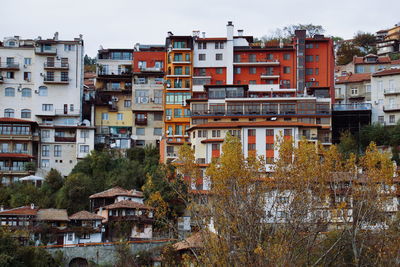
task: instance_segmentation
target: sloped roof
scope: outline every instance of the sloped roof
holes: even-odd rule
[[[34,156],[28,154],[20,153],[0,153],[0,158],[34,158]]]
[[[2,122],[9,123],[24,123],[33,124],[37,124],[37,122],[33,121],[20,119],[16,118],[5,117],[1,117],[0,119],[0,123],[4,123]]]
[[[355,73],[357,74],[353,74],[342,76],[337,77],[335,81],[336,84],[353,83],[365,81],[369,81],[371,78],[371,73]]]
[[[391,63],[391,61],[390,57],[386,56],[379,56],[371,54],[370,54],[363,57],[359,57],[355,56],[353,59],[353,63],[356,64],[387,64]],[[375,57],[378,59],[374,62],[367,62],[363,60],[367,57]]]
[[[70,216],[69,217],[70,220],[102,220],[105,218],[103,217],[93,213],[91,213],[87,211],[80,211]]]
[[[258,122],[214,122],[196,125],[190,128],[189,130],[197,129],[202,128],[230,128],[251,127],[277,127],[281,126],[296,127],[321,127],[320,125],[314,124],[297,122],[279,121],[260,121]]]
[[[107,190],[94,194],[89,197],[90,199],[97,198],[112,198],[118,196],[124,196],[139,197],[143,197],[143,193],[141,191],[133,190],[127,190],[120,187],[114,187]]]
[[[68,215],[66,209],[40,209],[37,214],[37,220],[40,221],[69,221]]]
[[[154,209],[154,208],[140,203],[128,200],[124,200],[102,207],[105,209],[118,209],[122,208],[139,209],[146,209],[150,210]]]
[[[177,251],[182,250],[186,250],[196,248],[203,248],[204,246],[203,242],[202,241],[202,233],[200,232],[198,232],[194,234],[179,242],[174,244],[173,246]]]
[[[372,76],[377,77],[381,76],[396,75],[400,74],[400,68],[392,68],[394,69],[389,69],[377,72],[372,74]]]
[[[20,206],[22,207],[12,208],[14,209],[5,210],[0,212],[0,216],[5,215],[34,215],[32,216],[37,215],[38,209],[34,208],[33,209],[29,206]]]

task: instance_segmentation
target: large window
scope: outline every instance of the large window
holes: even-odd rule
[[[135,90],[135,102],[136,104],[141,103],[148,103],[149,101],[149,90]]]
[[[61,157],[61,145],[54,145],[54,156],[57,157]]]
[[[42,111],[52,111],[53,109],[53,104],[42,104]]]
[[[31,97],[32,95],[32,90],[29,88],[23,88],[21,92],[22,97]]]
[[[199,61],[205,61],[206,59],[206,54],[199,54]]]
[[[11,87],[7,87],[9,88],[5,88],[5,96],[12,97],[16,96],[15,95],[15,89]]]
[[[42,156],[45,157],[49,157],[50,155],[50,146],[48,145],[42,145]]]
[[[173,48],[186,48],[187,46],[186,47],[186,42],[182,41],[174,41],[173,44]]]
[[[39,96],[48,96],[48,91],[47,87],[43,86],[40,86],[39,89]]]
[[[174,117],[177,118],[181,118],[182,116],[182,109],[174,109]]]
[[[162,128],[154,128],[153,135],[157,136],[161,136],[162,134]]]
[[[166,93],[166,104],[178,104],[183,105],[186,103],[186,99],[190,99],[191,96],[190,93]]]
[[[31,118],[31,110],[29,109],[22,109],[21,112],[21,118]]]
[[[145,128],[136,128],[136,135],[145,135]]]
[[[9,109],[5,109],[4,112],[4,117],[6,117],[13,118],[14,116],[14,109],[8,108]]]
[[[102,113],[102,120],[109,120],[109,114],[107,113]]]
[[[80,153],[89,153],[89,145],[80,145]]]

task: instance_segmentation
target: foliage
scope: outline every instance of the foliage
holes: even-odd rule
[[[24,266],[33,267],[60,266],[62,265],[63,257],[62,255],[58,254],[53,258],[48,252],[43,249],[34,247],[25,246],[21,246],[13,236],[10,232],[2,228],[0,231],[0,266],[20,267]]]
[[[336,63],[339,65],[345,65],[351,62],[352,62],[354,56],[363,56],[366,54],[360,50],[357,46],[350,42],[343,42],[339,47],[337,51],[337,59]]]
[[[116,249],[115,251],[116,255],[116,259],[117,259],[114,266],[116,267],[135,266],[135,259],[133,254],[130,250],[130,247],[128,243],[123,243],[116,245]]]
[[[376,49],[376,44],[377,40],[375,35],[371,33],[367,33],[359,31],[353,38],[353,42],[354,44],[362,49],[364,53],[369,54],[369,53],[376,54],[377,50]]]
[[[24,165],[25,171],[36,171],[36,166],[35,162],[28,162]]]
[[[344,131],[346,132],[342,132],[340,138],[340,142],[338,145],[338,149],[341,154],[346,158],[348,159],[349,158],[351,154],[358,154],[358,143],[354,136],[348,131]]]
[[[316,34],[322,34],[326,31],[325,30],[321,25],[307,24],[292,24],[286,26],[282,28],[278,28],[273,31],[269,34],[268,35],[264,35],[261,39],[264,41],[277,41],[281,40],[285,42],[290,42],[291,38],[295,35],[295,30],[306,30],[307,37],[312,37]]]

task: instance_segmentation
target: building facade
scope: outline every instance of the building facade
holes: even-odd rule
[[[0,99],[0,105],[3,113],[2,117],[17,118],[34,121],[38,123],[40,131],[40,145],[36,156],[37,172],[41,175],[45,175],[50,168],[58,169],[64,176],[68,175],[80,157],[87,154],[94,148],[93,143],[94,129],[89,121],[82,123],[81,114],[81,109],[83,86],[83,41],[82,36],[73,40],[60,40],[56,32],[52,39],[43,39],[39,37],[35,39],[23,39],[17,36],[5,38],[0,45],[0,89],[3,95]]]

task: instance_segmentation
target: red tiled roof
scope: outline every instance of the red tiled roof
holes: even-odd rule
[[[391,63],[392,65],[396,65],[400,64],[400,59],[396,59],[398,60],[392,60]]]
[[[139,209],[146,209],[150,210],[154,209],[154,208],[140,203],[128,200],[124,200],[102,207],[105,209],[118,209],[122,208]]]
[[[337,77],[335,83],[338,84],[349,83],[353,83],[365,81],[369,81],[371,78],[371,73],[358,73],[356,74],[352,74],[344,76],[341,76]]]
[[[321,127],[320,125],[314,124],[297,122],[277,121],[260,121],[258,122],[215,122],[196,125],[191,127],[189,130],[191,130],[199,128],[231,128],[252,127],[277,127],[281,126],[302,127]]]
[[[118,196],[124,196],[139,197],[143,197],[143,193],[141,191],[133,190],[127,190],[120,187],[113,187],[113,188],[94,194],[89,197],[90,199],[95,198],[112,198]]]
[[[33,121],[20,119],[16,118],[2,117],[0,118],[0,122],[13,123],[22,123],[37,124],[37,122]]]
[[[37,214],[37,220],[40,221],[69,221],[68,215],[66,209],[55,209],[51,208],[49,209],[40,209]]]
[[[0,216],[3,215],[37,215],[38,209],[34,208],[33,209],[29,206],[24,206],[20,207],[7,210],[2,211],[0,212]]]
[[[105,218],[103,217],[93,213],[91,213],[87,211],[80,211],[70,216],[69,217],[70,220],[102,220]]]
[[[204,247],[202,234],[204,234],[200,232],[196,232],[198,233],[195,233],[183,240],[174,244],[173,246],[175,250],[179,251],[182,250],[186,250],[196,248],[202,248]]]
[[[386,56],[381,56],[377,57],[377,60],[378,61],[372,62],[366,62],[363,60],[367,57],[376,57],[375,55],[366,55],[368,56],[360,57],[356,57],[356,55],[353,59],[353,63],[356,64],[380,64],[384,63],[389,64],[391,62],[390,57]]]
[[[85,72],[84,75],[85,80],[86,79],[95,78],[96,77],[96,73],[94,72]]]
[[[377,77],[391,75],[395,75],[400,74],[400,68],[392,68],[394,69],[389,69],[377,72],[372,74],[372,76]]]
[[[34,158],[34,156],[28,154],[16,153],[0,153],[0,158]]]

